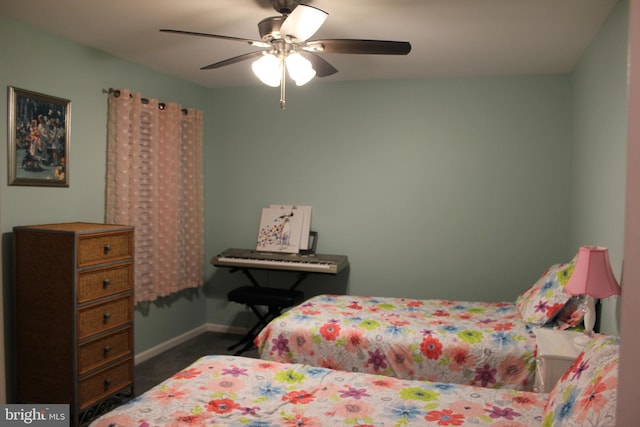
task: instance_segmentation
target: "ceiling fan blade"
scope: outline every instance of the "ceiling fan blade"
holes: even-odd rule
[[[407,55],[411,50],[411,45],[409,42],[399,41],[375,40],[353,39],[325,39],[323,40],[315,40],[307,42],[305,49],[318,52],[329,53],[360,54],[404,55]]]
[[[206,70],[219,68],[224,66],[229,65],[246,60],[261,56],[263,55],[263,51],[257,51],[253,52],[247,53],[221,61],[202,67],[201,66],[201,70]]]
[[[316,76],[321,77],[329,76],[338,72],[339,71],[328,62],[324,59],[318,55],[311,52],[303,51],[298,52],[311,63],[313,68],[316,72]]]
[[[228,36],[197,32],[185,31],[181,30],[165,29],[161,29],[158,31],[169,33],[185,35],[197,36],[213,38],[235,41],[243,42],[247,43],[252,46],[261,47],[271,47],[270,44],[262,41],[240,38]]]
[[[282,38],[300,42],[305,41],[317,32],[328,16],[328,13],[314,7],[300,4],[290,13],[282,24],[280,29],[280,33]]]

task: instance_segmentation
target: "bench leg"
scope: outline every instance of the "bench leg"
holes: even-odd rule
[[[255,314],[258,318],[257,322],[238,342],[227,348],[230,351],[242,345],[244,346],[236,351],[233,355],[238,356],[252,348],[254,345],[254,340],[258,332],[277,316],[281,314],[281,308],[275,307],[269,307],[268,313],[263,314],[254,306],[248,306]]]

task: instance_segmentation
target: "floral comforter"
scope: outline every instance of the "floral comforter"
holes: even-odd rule
[[[298,364],[285,364],[235,356],[206,356],[162,383],[93,422],[90,427],[219,426],[267,427],[372,426],[490,426],[529,427],[542,425],[543,410],[549,395],[520,391],[491,389],[448,384],[406,380],[385,376],[338,371]]]
[[[532,390],[535,367],[535,337],[526,325],[514,303],[493,303],[411,299],[340,295],[321,295],[312,298],[275,319],[260,332],[255,341],[262,359],[283,362],[292,362],[347,371],[380,374],[405,379],[437,381],[493,388],[507,388],[519,390]]]

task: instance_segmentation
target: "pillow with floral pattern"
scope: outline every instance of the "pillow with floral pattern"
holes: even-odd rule
[[[575,264],[575,259],[568,263],[555,264],[548,268],[538,281],[528,289],[519,295],[516,301],[516,305],[526,323],[533,327],[539,327],[551,322],[565,305],[571,299],[571,295],[564,290],[564,288],[568,281],[573,271]]]
[[[553,322],[556,329],[564,330],[571,328],[575,328],[581,325],[584,317],[584,311],[582,307],[583,297],[579,296],[573,296],[557,314]]]
[[[583,351],[560,379],[551,391],[543,412],[543,427],[576,426],[586,426],[615,427],[616,397],[618,378],[619,348],[619,338],[614,336],[596,335],[585,347]]]

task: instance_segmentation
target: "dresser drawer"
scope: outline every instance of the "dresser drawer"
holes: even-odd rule
[[[126,291],[132,289],[133,271],[133,266],[131,262],[117,266],[86,271],[79,273],[77,294],[78,302],[81,303]]]
[[[80,381],[78,388],[78,395],[79,409],[82,410],[93,403],[129,385],[133,384],[134,373],[133,372],[133,359],[127,359],[102,371],[100,371]]]
[[[104,364],[133,353],[133,328],[129,327],[100,338],[85,343],[79,346],[78,353],[78,369],[80,376],[89,371],[97,368]]]
[[[78,315],[78,338],[82,339],[103,331],[132,322],[133,309],[132,300],[132,294],[127,296],[107,301],[103,303],[93,305],[80,309]]]
[[[99,233],[96,234],[82,235],[78,238],[78,267],[81,267],[125,259],[133,257],[133,233],[126,231],[121,232]]]

